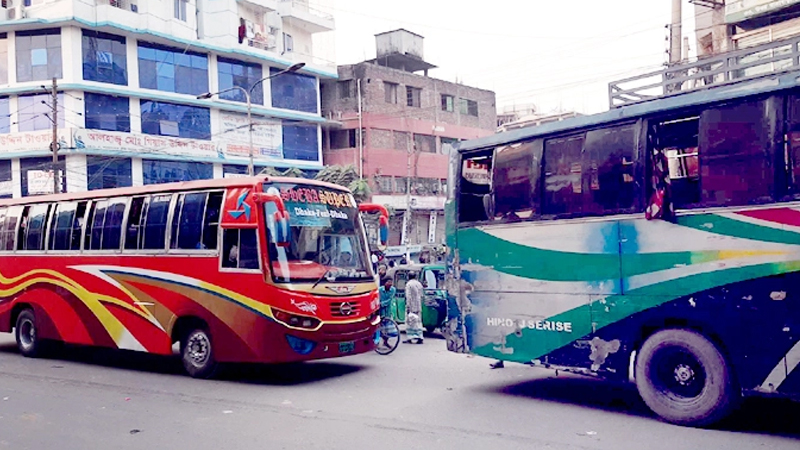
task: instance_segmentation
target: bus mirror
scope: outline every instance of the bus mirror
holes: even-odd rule
[[[276,245],[280,247],[288,247],[290,243],[289,234],[289,220],[288,213],[285,211],[276,211],[273,215],[275,226],[275,236],[274,236]]]
[[[387,245],[388,241],[388,234],[389,230],[388,223],[389,216],[387,208],[383,205],[370,203],[359,204],[359,212],[368,213],[373,213],[377,212],[380,213],[379,226],[379,235],[380,245],[383,246]]]
[[[380,226],[379,231],[379,236],[381,246],[386,246],[388,242],[389,227],[388,222],[388,218],[385,216],[381,216],[379,223]]]
[[[262,204],[270,202],[274,202],[279,212],[286,213],[285,205],[282,199],[279,195],[267,193],[254,193],[254,199],[257,203]]]

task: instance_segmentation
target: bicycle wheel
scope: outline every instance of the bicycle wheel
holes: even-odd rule
[[[383,317],[379,325],[379,330],[378,340],[375,347],[376,352],[381,355],[387,355],[393,352],[398,347],[400,340],[400,331],[399,327],[395,321],[387,317]]]

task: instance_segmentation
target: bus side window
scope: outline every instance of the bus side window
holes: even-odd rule
[[[121,246],[121,240],[123,220],[126,207],[127,199],[123,198],[109,200],[109,204],[106,209],[105,218],[103,224],[101,250],[119,250]]]
[[[699,145],[701,201],[704,206],[735,206],[766,202],[771,200],[774,187],[774,150],[771,136],[776,114],[772,112],[773,104],[772,100],[761,100],[732,105],[724,105],[706,110],[700,115]]]
[[[168,215],[172,198],[172,194],[161,194],[152,196],[147,199],[147,206],[144,225],[144,236],[142,249],[159,250],[164,250],[166,242],[166,235]]]
[[[70,250],[80,251],[81,247],[81,240],[83,228],[86,220],[88,201],[82,201],[77,204],[75,217],[72,226],[70,248]]]
[[[144,234],[142,225],[144,220],[145,202],[146,197],[135,197],[131,199],[131,205],[127,221],[125,239],[125,244],[124,248],[127,250],[135,250],[141,248],[141,240]]]
[[[636,137],[635,126],[631,124],[589,131],[586,135],[583,163],[584,176],[589,179],[583,181],[586,188],[586,194],[584,198],[584,212],[603,213],[623,212],[634,207],[638,191],[637,187],[642,185],[636,182],[634,168]]]
[[[23,206],[22,213],[20,219],[19,227],[16,234],[16,250],[25,250],[26,245],[25,244],[26,234],[31,206]]]
[[[8,209],[8,208],[3,207],[5,208],[0,208],[0,251],[1,251],[5,250],[4,239],[5,220]]]
[[[100,250],[102,242],[103,223],[104,223],[108,201],[106,200],[95,201],[93,205],[91,215],[91,222],[87,222],[86,242],[84,248],[88,250]]]
[[[50,229],[50,234],[48,246],[49,250],[70,250],[72,230],[77,206],[77,202],[64,202],[56,205]]]
[[[173,233],[171,237],[170,249],[185,249],[189,250],[200,249],[205,249],[206,247],[203,241],[203,221],[208,198],[208,193],[204,192],[198,193],[180,194],[179,205],[180,209],[176,209],[176,213],[173,217]]]
[[[583,168],[581,162],[581,155],[585,136],[581,135],[563,138],[550,139],[545,142],[544,155],[544,174],[545,178],[544,191],[543,214],[583,213]]]
[[[543,145],[542,139],[514,144],[498,148],[495,154],[492,181],[492,189],[494,200],[493,214],[495,219],[499,217],[512,219],[528,218],[539,214],[540,205],[539,186]]]
[[[256,233],[256,229],[227,229],[223,231],[223,243],[222,266],[226,268],[251,269],[259,269],[258,254],[258,247]]]
[[[459,222],[471,222],[484,221],[489,218],[487,214],[491,208],[487,208],[486,199],[490,191],[492,163],[492,151],[485,151],[478,155],[464,158],[461,163],[460,193],[459,204]]]
[[[20,206],[12,206],[7,209],[5,217],[5,221],[1,230],[0,228],[0,251],[13,251],[16,247],[16,236],[18,220],[23,208]]]
[[[203,224],[203,232],[202,237],[203,245],[208,249],[217,249],[218,242],[218,230],[222,206],[223,192],[212,192],[209,193]]]
[[[26,230],[26,235],[23,250],[44,250],[44,241],[47,218],[50,206],[49,204],[39,204],[31,206],[28,220],[28,224]]]

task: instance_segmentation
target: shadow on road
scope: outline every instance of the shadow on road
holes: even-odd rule
[[[368,369],[358,365],[330,361],[269,365],[245,364],[228,364],[221,366],[216,376],[216,380],[251,384],[291,386],[307,384],[344,376]],[[111,368],[170,375],[186,376],[180,360],[177,356],[167,356],[150,354],[141,352],[74,346],[56,345],[46,359],[52,362],[51,366],[59,366],[59,362],[73,362]],[[15,354],[22,359],[15,344],[0,344],[0,354]]]
[[[589,378],[574,378],[568,377],[538,379],[501,387],[493,391],[501,394],[592,408],[619,414],[657,419],[640,398],[634,385],[613,383]],[[726,431],[775,435],[800,439],[800,429],[797,425],[797,419],[800,415],[800,402],[793,402],[785,399],[767,398],[748,398],[742,403],[741,407],[733,416],[717,428]]]

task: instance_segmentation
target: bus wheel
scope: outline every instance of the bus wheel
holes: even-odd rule
[[[44,344],[40,338],[38,333],[34,311],[31,309],[25,309],[18,315],[15,326],[15,336],[17,345],[20,352],[23,356],[30,357],[34,357],[41,356],[44,350]]]
[[[735,386],[730,369],[725,359],[716,346],[702,335],[694,331],[683,329],[668,329],[656,333],[648,338],[642,346],[636,360],[635,373],[636,386],[642,398],[650,409],[665,420],[679,425],[706,426],[718,422],[730,414],[741,397]]]
[[[211,378],[214,374],[218,365],[214,359],[213,348],[210,334],[206,328],[195,328],[186,334],[181,343],[181,354],[183,366],[189,375],[195,378]]]

